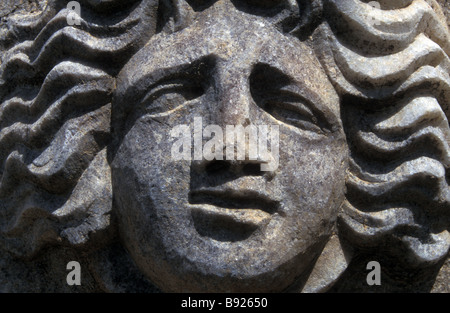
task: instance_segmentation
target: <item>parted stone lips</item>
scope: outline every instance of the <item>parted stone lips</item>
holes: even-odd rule
[[[193,191],[189,193],[189,202],[194,205],[205,204],[209,206],[204,207],[209,210],[212,206],[217,211],[216,209],[226,209],[228,213],[239,212],[245,212],[250,213],[254,216],[256,220],[268,218],[278,210],[279,204],[278,202],[269,198],[269,197],[258,192],[246,190],[232,190],[228,189],[221,191],[220,190],[206,189],[207,190]]]
[[[189,192],[189,202],[192,208],[192,215],[197,228],[202,230],[203,235],[217,239],[226,232],[227,241],[237,241],[247,239],[255,230],[264,226],[269,222],[273,214],[279,213],[280,205],[278,201],[272,199],[266,194],[262,192],[251,190],[236,190],[220,188],[204,188]]]

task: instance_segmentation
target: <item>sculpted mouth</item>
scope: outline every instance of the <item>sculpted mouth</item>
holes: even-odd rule
[[[226,190],[222,191],[210,190],[198,190],[189,193],[189,201],[195,226],[200,235],[210,237],[220,241],[237,241],[244,240],[250,236],[256,230],[269,222],[273,214],[276,213],[279,207],[279,202],[273,200],[264,195],[254,191],[242,191]]]

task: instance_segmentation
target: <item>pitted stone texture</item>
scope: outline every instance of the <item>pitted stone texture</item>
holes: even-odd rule
[[[112,163],[112,178],[120,231],[126,246],[140,269],[164,291],[179,292],[278,292],[290,287],[303,272],[311,267],[331,235],[344,194],[347,149],[339,116],[339,100],[310,47],[281,33],[263,18],[242,13],[225,0],[198,14],[192,25],[169,36],[155,36],[125,67],[119,76],[112,111],[114,130],[123,130],[112,135],[118,139],[125,133]],[[216,125],[225,131],[227,126],[267,125],[279,127],[279,167],[264,173],[259,167],[265,160],[230,160],[222,153],[220,157],[224,161],[178,161],[170,158],[173,142],[169,137],[171,129],[179,125],[192,125],[196,117],[201,117],[203,125]],[[177,98],[170,88],[175,82],[180,84]],[[201,144],[206,146],[206,137]]]
[[[0,45],[2,64],[0,71],[0,292],[157,292],[161,291],[420,292],[449,292],[449,263],[445,261],[449,244],[449,168],[450,35],[436,3],[449,15],[448,0],[381,0],[381,11],[360,0],[262,1],[226,0],[193,1],[81,0],[82,25],[69,27],[65,0],[32,1],[10,0],[0,3]],[[266,160],[176,162],[169,157],[174,138],[169,137],[171,126],[192,123],[195,116],[202,116],[204,124],[274,124],[280,127],[280,167],[271,173],[262,173],[258,165]],[[65,282],[67,261],[80,261],[83,271],[82,286],[70,287]],[[382,265],[382,286],[366,285],[366,263],[375,260]]]
[[[447,24],[450,28],[450,2],[449,2],[446,0],[437,0],[437,1],[440,5],[447,19]]]

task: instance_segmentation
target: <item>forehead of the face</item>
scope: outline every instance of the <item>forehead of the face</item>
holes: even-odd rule
[[[141,91],[163,79],[177,74],[205,57],[214,57],[216,66],[232,75],[248,77],[256,64],[264,64],[276,69],[289,77],[291,81],[307,92],[310,96],[312,101],[320,102],[332,114],[339,116],[339,100],[336,93],[310,47],[292,36],[284,35],[266,20],[262,18],[237,11],[223,12],[218,16],[214,11],[200,16],[190,27],[170,35],[160,33],[152,38],[143,49],[138,52],[125,67],[119,76],[116,94],[118,98],[124,100],[123,96]]]

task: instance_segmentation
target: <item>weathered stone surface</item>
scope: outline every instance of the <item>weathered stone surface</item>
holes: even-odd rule
[[[0,3],[0,42],[1,48],[0,97],[0,292],[373,292],[449,292],[450,201],[449,172],[450,35],[447,26],[448,2],[432,0],[380,0],[378,9],[360,0],[258,1],[231,0],[113,1],[82,0],[80,25],[68,25],[67,0],[29,1],[11,0]],[[213,134],[230,126],[276,126],[279,146],[251,157],[249,150],[242,160],[230,160],[226,146],[215,145],[214,158],[176,160],[173,153],[177,134],[186,136],[185,147],[198,143],[205,151],[212,133],[197,141],[196,132],[214,124]],[[81,263],[81,286],[68,286],[66,265],[72,260]],[[373,260],[381,265],[381,285],[368,285],[366,265]],[[180,125],[187,125],[180,134],[172,132]],[[244,148],[258,146],[249,139]]]
[[[18,16],[19,18],[22,16],[31,16],[40,14],[46,7],[47,1],[45,0],[34,1],[30,0],[25,1],[21,0],[5,0],[0,3],[0,51],[3,51],[7,46],[7,45],[12,43],[14,36],[8,35],[8,25],[7,20],[13,16]]]
[[[448,1],[444,0],[438,0],[437,2],[439,3],[446,17],[447,21],[447,25],[449,25],[450,27],[450,3]]]
[[[449,282],[450,278],[450,258],[447,258],[446,262],[444,264],[441,268],[438,275],[437,276],[432,288],[431,292],[436,293],[450,293],[450,286]]]

